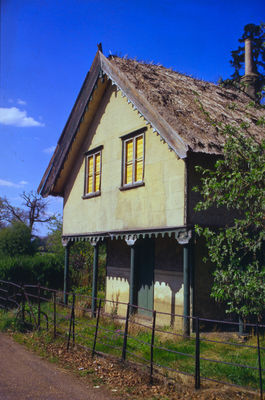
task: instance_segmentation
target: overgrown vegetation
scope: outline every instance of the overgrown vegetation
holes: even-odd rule
[[[61,239],[62,231],[62,221],[60,216],[52,215],[54,216],[47,215],[47,203],[38,195],[32,192],[28,194],[23,193],[22,197],[24,201],[24,208],[15,207],[10,201],[5,198],[0,198],[0,279],[7,280],[18,283],[36,283],[53,288],[62,288],[63,284],[64,252]],[[72,244],[70,252],[70,287],[75,288],[81,287],[84,292],[89,293],[92,286],[93,256],[93,248],[89,242],[78,242]],[[106,250],[104,245],[100,247],[99,262],[99,273],[98,282],[99,290],[104,290],[105,286],[105,266]],[[49,223],[49,231],[47,237],[40,239],[33,233],[36,222]]]
[[[38,241],[36,238],[32,238],[30,228],[22,222],[15,221],[8,226],[0,230],[0,258],[7,257],[17,256],[22,255],[32,255],[36,252],[38,245]]]
[[[12,257],[6,257],[0,258],[0,279],[3,280],[13,282],[20,284],[35,284],[39,282],[41,285],[52,288],[57,289],[62,287],[63,265],[60,258],[54,254],[37,254],[33,255],[16,255]]]
[[[216,267],[214,274],[214,285],[212,289],[212,296],[217,300],[225,303],[227,312],[234,312],[244,318],[255,315],[259,320],[264,316],[265,308],[265,267],[264,258],[265,246],[264,242],[265,236],[264,216],[265,212],[265,139],[259,142],[250,133],[246,124],[239,126],[226,126],[221,128],[226,140],[223,151],[223,158],[217,161],[213,170],[196,167],[201,174],[201,186],[194,189],[200,192],[202,199],[197,205],[196,211],[206,210],[212,207],[222,207],[225,213],[229,213],[231,221],[229,225],[217,229],[197,227],[197,233],[205,237],[208,249],[209,258]],[[256,122],[264,126],[264,119]]]

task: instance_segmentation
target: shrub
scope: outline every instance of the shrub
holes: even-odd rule
[[[0,230],[0,255],[3,257],[7,256],[26,255],[24,254],[30,255],[34,254],[36,250],[35,240],[32,240],[31,231],[28,226],[21,222],[14,222],[9,226]]]
[[[0,259],[0,279],[14,282],[20,284],[37,284],[37,282],[44,286],[55,289],[62,288],[63,284],[63,270],[64,268],[60,258],[53,254],[37,254],[33,256],[5,257]]]

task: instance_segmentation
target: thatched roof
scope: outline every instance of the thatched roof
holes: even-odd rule
[[[56,183],[63,169],[70,170],[68,156],[74,142],[78,137],[80,127],[94,95],[102,96],[107,83],[104,74],[117,86],[145,119],[177,155],[181,158],[187,157],[188,151],[212,154],[221,154],[224,140],[217,127],[213,126],[212,121],[216,120],[228,124],[246,122],[249,126],[249,131],[259,139],[264,136],[263,129],[254,123],[265,114],[264,108],[255,108],[250,105],[252,99],[242,92],[223,88],[212,83],[201,81],[160,66],[112,56],[108,59],[98,50],[89,72],[86,77],[68,120],[58,142],[56,149],[41,181],[38,190],[44,197],[50,194],[62,195],[61,189],[56,189]],[[97,85],[101,79],[103,84]]]
[[[254,124],[258,119],[265,116],[265,111],[262,107],[261,109],[253,108],[251,98],[241,91],[233,89],[229,89],[207,82],[190,77],[159,65],[148,64],[129,59],[115,57],[111,57],[110,61],[123,73],[139,93],[143,95],[152,106],[167,122],[193,152],[216,153],[220,153],[224,142],[224,137],[219,134],[220,130],[212,124],[214,121],[226,124],[237,124],[245,121],[249,126],[249,131],[259,138],[264,137],[264,130]]]

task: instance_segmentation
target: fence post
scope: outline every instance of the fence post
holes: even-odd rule
[[[95,331],[94,340],[92,353],[92,357],[94,357],[96,345],[97,338],[98,332],[99,321],[101,308],[101,301],[102,301],[100,298],[97,312],[97,315],[96,327]]]
[[[73,346],[75,346],[75,299],[76,295],[74,293],[73,295],[72,312],[72,332]]]
[[[260,350],[260,346],[259,331],[259,327],[257,323],[256,325],[257,342],[258,358],[259,372],[259,376],[260,394],[260,399],[263,400],[263,390],[262,373],[261,361]]]
[[[128,326],[130,311],[130,305],[128,302],[127,307],[127,309],[125,325],[124,336],[123,342],[122,355],[122,361],[124,362],[126,360],[126,356],[127,340],[128,330]]]
[[[25,323],[25,300],[24,285],[21,286],[22,303],[22,320],[24,326]]]
[[[37,328],[39,331],[40,327],[40,310],[41,312],[40,307],[40,283],[38,283],[38,315]]]
[[[5,293],[5,311],[9,310],[8,309],[8,300],[9,290],[9,286]]]
[[[195,321],[196,339],[195,361],[195,389],[200,389],[200,321],[198,317],[196,317]]]
[[[239,316],[239,332],[238,332],[240,336],[243,336],[244,332],[244,324],[243,320],[241,316]]]
[[[54,332],[54,338],[56,338],[56,292],[54,292],[53,295],[53,316]]]
[[[69,350],[70,342],[72,327],[73,321],[73,317],[74,313],[73,312],[74,308],[74,304],[75,298],[73,293],[73,297],[72,304],[71,313],[69,327],[68,337],[67,346],[67,351]]]
[[[150,354],[150,384],[154,383],[153,382],[153,361],[154,345],[155,331],[156,315],[156,311],[153,311],[153,316],[152,333],[151,339]]]

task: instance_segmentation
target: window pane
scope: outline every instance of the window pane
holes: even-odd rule
[[[89,193],[93,192],[93,176],[89,176],[87,180],[87,193]]]
[[[95,173],[99,173],[100,171],[100,153],[99,153],[95,155]]]
[[[126,142],[126,163],[132,162],[133,158],[133,140],[131,140]]]
[[[141,159],[140,161],[136,161],[135,166],[135,182],[140,181],[142,181],[143,177],[143,162]]]
[[[91,156],[87,158],[87,193],[89,193],[93,192],[93,156]]]
[[[93,175],[93,156],[89,156],[91,157],[88,157],[88,175]]]
[[[139,136],[141,137],[136,138],[136,159],[138,159],[138,160],[143,158],[143,136]]]
[[[133,171],[133,165],[131,164],[127,165],[126,164],[125,177],[125,184],[132,183]]]
[[[97,174],[95,177],[95,191],[99,191],[100,189],[100,174]]]

